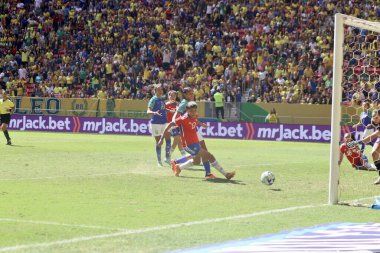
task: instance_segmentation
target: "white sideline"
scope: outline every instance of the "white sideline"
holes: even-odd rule
[[[42,221],[26,220],[10,218],[0,218],[0,222],[6,222],[23,223],[27,223],[45,225],[65,226],[70,227],[85,228],[98,229],[109,230],[118,231],[123,229],[117,228],[113,228],[101,226],[86,225],[76,224],[60,223],[58,222]]]
[[[23,178],[0,178],[0,181],[16,181],[37,180],[47,180],[51,179],[68,178],[72,178],[91,177],[95,177],[108,176],[119,175],[134,174],[131,172],[117,172],[113,173],[99,173],[95,174],[77,175],[68,175],[44,177],[33,177],[27,178],[29,177]],[[283,163],[263,163],[259,164],[253,164],[239,165],[233,167],[235,168],[247,167],[268,166],[276,165],[280,165]],[[286,164],[302,164],[306,162],[304,162],[290,162]]]
[[[121,231],[113,233],[103,234],[91,236],[85,236],[77,237],[69,239],[47,242],[30,244],[19,245],[4,247],[0,248],[0,252],[14,251],[18,250],[35,248],[46,247],[57,245],[62,245],[75,243],[80,242],[121,236],[133,234],[138,234],[150,232],[155,231],[159,231],[176,228],[183,227],[213,223],[225,221],[235,220],[249,218],[259,216],[285,212],[297,210],[301,209],[314,208],[318,207],[327,206],[327,204],[322,204],[318,205],[299,206],[265,211],[248,214],[211,219],[206,219],[198,221],[189,222],[174,224],[152,227],[148,228],[136,229],[125,229]]]

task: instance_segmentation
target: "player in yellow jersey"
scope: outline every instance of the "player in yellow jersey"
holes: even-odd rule
[[[10,123],[11,115],[13,112],[15,107],[13,102],[9,99],[7,91],[3,93],[3,97],[4,98],[0,99],[0,125],[3,132],[7,140],[7,145],[11,145],[11,139],[7,130],[8,126]]]

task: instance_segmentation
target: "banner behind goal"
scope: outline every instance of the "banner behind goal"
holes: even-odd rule
[[[341,14],[335,14],[334,46],[332,123],[331,130],[332,134],[330,152],[329,204],[348,203],[361,205],[372,203],[376,195],[380,195],[380,186],[371,184],[378,177],[378,173],[364,170],[355,170],[344,156],[341,167],[337,166],[340,154],[340,144],[344,141],[342,137],[344,133],[352,133],[357,138],[361,138],[364,128],[355,126],[360,120],[360,115],[363,110],[363,103],[369,102],[369,117],[372,109],[380,109],[380,65],[379,61],[380,57],[379,45],[380,41],[380,23],[364,20]],[[372,146],[366,145],[364,149],[364,153],[368,158],[369,162],[373,163],[371,155]]]

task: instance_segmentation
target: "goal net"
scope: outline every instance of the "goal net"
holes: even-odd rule
[[[351,138],[362,139],[365,128],[360,123],[364,118],[364,123],[370,122],[371,113],[372,109],[380,109],[380,23],[364,20],[341,14],[336,14],[335,19],[334,42],[333,83],[332,122],[331,128],[332,132],[330,156],[329,204],[345,204],[363,206],[368,206],[374,202],[375,197],[380,195],[380,185],[372,185],[379,175],[377,171],[366,170],[374,163],[371,153],[373,147],[369,145],[357,146],[355,150],[347,149],[341,147],[345,140]],[[355,164],[360,162],[363,166],[353,167],[345,155],[350,156]],[[365,159],[364,154],[368,159],[368,165]],[[342,160],[340,166],[337,164]]]

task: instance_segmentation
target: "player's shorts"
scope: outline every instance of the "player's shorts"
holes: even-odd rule
[[[203,141],[204,139],[199,130],[197,130],[197,134],[198,138],[199,141]]]
[[[364,163],[365,165],[365,161],[368,161],[368,159],[366,155],[362,154],[360,158],[361,159],[356,159],[356,162],[353,164],[351,165],[355,168],[360,170],[361,169],[365,168]]]
[[[193,144],[192,144],[186,147],[184,147],[184,150],[188,153],[193,156],[196,156],[200,151],[201,147],[199,143],[195,143]]]
[[[364,138],[372,134],[373,132],[374,134],[374,129],[372,128],[366,128],[363,133],[362,139],[363,138]],[[374,146],[372,145],[376,142],[373,141],[371,141],[366,144],[369,145]]]
[[[163,134],[166,126],[166,122],[165,124],[150,124],[150,128],[151,130],[152,136],[159,136]]]
[[[363,133],[362,139],[372,134],[373,132],[374,134],[374,129],[372,128],[366,128]]]
[[[180,135],[180,131],[179,127],[174,127],[170,129],[170,133],[172,137],[179,136]]]
[[[0,114],[0,122],[1,122],[0,124],[5,124],[9,125],[10,124],[11,116],[10,114]]]

